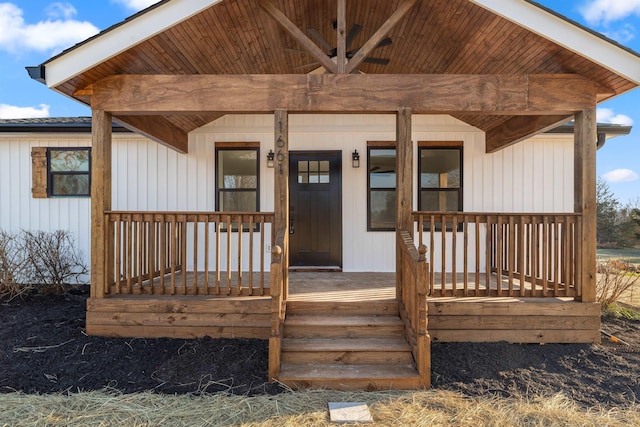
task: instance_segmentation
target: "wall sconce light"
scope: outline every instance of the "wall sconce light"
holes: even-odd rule
[[[359,168],[360,166],[360,157],[358,152],[356,151],[358,150],[354,150],[354,151],[352,154],[352,167],[355,168]]]
[[[267,155],[267,167],[270,168],[274,168],[274,153],[271,149]]]

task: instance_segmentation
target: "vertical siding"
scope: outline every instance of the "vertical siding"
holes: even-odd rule
[[[229,115],[191,133],[188,154],[184,155],[135,135],[114,135],[113,154],[113,210],[210,211],[215,210],[215,142],[260,141],[260,205],[262,211],[273,211],[273,169],[266,168],[266,153],[273,148],[273,115]],[[463,200],[464,210],[470,212],[571,212],[573,208],[573,136],[540,136],[492,154],[485,154],[484,133],[448,116],[413,116],[413,141],[464,141]],[[367,172],[366,155],[367,141],[395,140],[395,120],[393,115],[306,115],[290,115],[290,150],[342,150],[343,266],[344,271],[393,271],[395,267],[395,245],[393,232],[367,232]],[[90,135],[61,137],[0,135],[0,228],[8,230],[33,229],[68,229],[73,233],[84,253],[89,256],[90,199],[31,199],[31,146],[90,146]],[[361,155],[361,168],[351,168],[351,154],[356,148]],[[413,189],[416,195],[418,181],[416,173]],[[416,149],[414,157],[414,171],[418,162]],[[439,268],[440,260],[436,259],[435,266]]]
[[[35,199],[31,198],[31,148],[37,146],[60,147],[84,147],[89,146],[89,138],[67,137],[48,138],[38,135],[1,135],[0,140],[0,228],[7,231],[18,232],[23,229],[52,231],[60,229],[68,230],[73,236],[87,263],[89,259],[90,235],[90,198],[69,198]]]

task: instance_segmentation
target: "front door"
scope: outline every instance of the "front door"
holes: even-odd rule
[[[315,267],[342,268],[342,215],[341,192],[341,151],[291,151],[290,156],[290,216],[289,239],[290,253],[289,266],[294,267]]]

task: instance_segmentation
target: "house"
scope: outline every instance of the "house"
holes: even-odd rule
[[[31,77],[92,108],[91,173],[91,293],[87,315],[87,333],[114,336],[246,336],[270,338],[269,377],[296,386],[316,385],[339,388],[409,388],[430,386],[430,341],[599,342],[599,308],[595,301],[595,155],[599,137],[595,117],[596,104],[636,88],[640,79],[640,59],[636,53],[526,0],[377,1],[211,0],[166,0],[29,70]],[[39,172],[46,161],[36,149],[32,174],[39,196],[86,190],[90,176],[58,177],[60,187]],[[573,119],[571,136],[545,132]],[[78,151],[52,154],[85,165]],[[112,120],[137,135],[114,134]]]

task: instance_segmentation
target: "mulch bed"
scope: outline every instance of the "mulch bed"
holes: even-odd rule
[[[152,390],[159,393],[193,394],[223,392],[246,395],[275,394],[284,390],[279,385],[267,383],[268,342],[264,340],[238,339],[116,339],[87,336],[84,331],[86,294],[35,296],[0,305],[0,392],[49,393],[87,391],[109,388],[128,393]],[[565,344],[523,345],[500,343],[432,343],[432,380],[434,388],[455,390],[471,396],[493,394],[504,396],[521,396],[550,395],[562,392],[584,406],[618,406],[640,401],[640,322],[608,318],[603,320],[603,329],[628,343],[631,347],[612,343],[603,336],[603,345],[569,345]]]

